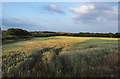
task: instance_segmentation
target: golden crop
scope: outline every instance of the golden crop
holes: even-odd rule
[[[54,52],[54,50],[61,48],[62,48],[62,52],[60,52],[60,55],[64,54],[64,49],[65,51],[68,47],[73,45],[74,44],[85,41],[86,40],[92,39],[96,37],[93,37],[78,37],[62,36],[56,36],[53,38],[57,38],[58,39],[53,39],[47,40],[47,38],[50,38],[48,37],[47,36],[46,40],[39,40],[41,41],[36,40],[32,40],[21,42],[15,43],[13,46],[13,47],[5,49],[2,50],[3,54],[2,52],[2,56],[6,56],[4,57],[3,57],[2,61],[4,66],[6,67],[5,70],[5,71],[9,72],[11,68],[12,69],[13,67],[17,67],[16,68],[22,63],[25,61],[30,60],[32,60],[32,58],[28,57],[33,54],[34,54],[34,51],[38,50],[38,51],[43,49],[46,48],[51,48],[51,50],[49,51],[45,51],[43,54],[43,58],[41,59],[46,60],[46,58],[48,58],[48,62],[49,61],[52,55],[52,52]],[[98,39],[114,40],[118,40],[118,38],[99,38],[97,37],[95,38]],[[17,61],[18,63],[15,64],[13,61]],[[7,46],[3,46],[3,48],[8,46],[6,45]],[[39,39],[41,39],[40,37]],[[12,65],[9,65],[10,64]]]

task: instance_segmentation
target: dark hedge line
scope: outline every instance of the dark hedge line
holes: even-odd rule
[[[88,32],[84,33],[82,32],[78,33],[74,33],[62,32],[58,32],[44,31],[42,32],[38,31],[32,32],[28,32],[28,31],[17,28],[10,28],[6,31],[2,31],[2,35],[3,35],[2,39],[3,41],[6,40],[11,40],[22,39],[26,39],[34,37],[43,37],[58,36],[68,36],[83,37],[109,37],[116,38],[120,38],[120,33],[90,33]]]
[[[77,33],[62,33],[54,32],[56,33],[50,32],[51,33],[38,32],[30,32],[30,34],[34,37],[44,37],[57,36],[69,36],[82,37],[109,37],[116,38],[120,38],[120,33],[114,33],[116,34],[110,33],[81,33],[83,32]]]

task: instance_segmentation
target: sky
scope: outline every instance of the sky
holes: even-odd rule
[[[2,5],[2,30],[6,30],[9,28],[20,28],[29,31],[46,31],[65,32],[70,32],[74,33],[83,32],[90,32],[107,33],[111,32],[113,33],[118,32],[118,3],[116,2],[3,2]]]

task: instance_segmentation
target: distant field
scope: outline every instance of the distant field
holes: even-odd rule
[[[54,37],[45,37],[35,38],[27,41],[23,41],[6,44],[2,46],[2,68],[3,74],[2,72],[3,77],[15,77],[13,76],[20,77],[104,77],[102,76],[109,77],[114,77],[118,76],[117,72],[119,68],[118,65],[118,38],[110,38],[90,37],[78,37],[60,36],[56,36]]]

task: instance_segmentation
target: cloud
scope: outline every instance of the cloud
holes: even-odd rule
[[[110,22],[115,23],[117,20],[118,11],[113,9],[112,7],[114,7],[106,4],[93,3],[95,4],[91,5],[82,5],[81,7],[77,8],[69,8],[70,11],[76,14],[77,15],[73,15],[71,18],[75,21],[78,21],[86,23],[86,22],[88,23],[92,23],[95,22],[93,23],[98,22]]]
[[[90,9],[94,9],[94,6],[92,5],[84,5],[79,8],[69,8],[69,10],[75,13],[80,14],[87,14]]]
[[[35,22],[29,21],[31,20],[24,19],[20,20],[22,19],[10,18],[6,18],[8,19],[3,18],[2,21],[2,29],[7,30],[5,29],[12,28],[20,28],[30,30],[34,29],[38,29],[38,27],[44,28],[41,26],[41,25]]]
[[[20,27],[30,26],[34,26],[36,25],[28,20],[22,20],[14,18],[9,18],[7,19],[2,19],[2,25],[5,26]]]
[[[49,12],[54,13],[65,14],[64,11],[61,10],[61,6],[59,5],[50,5],[46,6],[43,6],[43,9]]]

